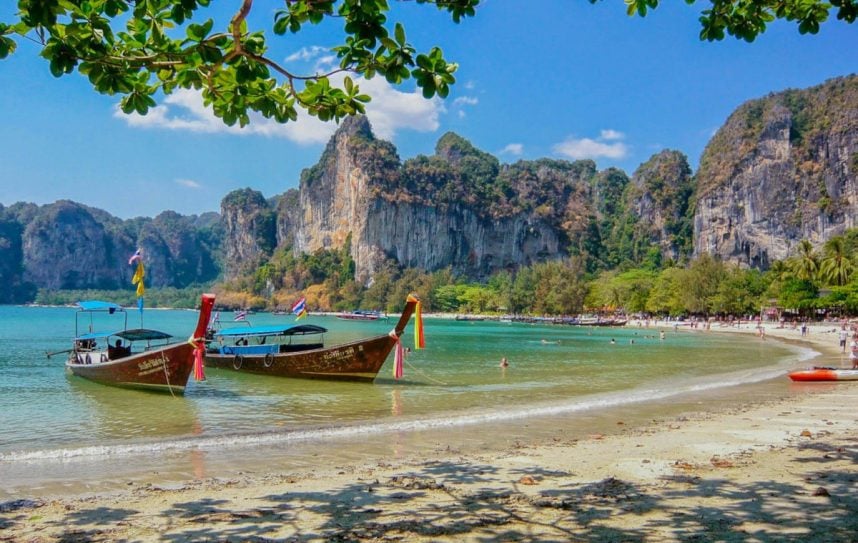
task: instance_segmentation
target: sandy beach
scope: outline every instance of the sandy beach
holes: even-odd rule
[[[804,384],[779,400],[744,401],[712,410],[691,411],[644,424],[615,420],[605,431],[574,439],[560,432],[476,453],[439,445],[432,454],[341,465],[219,479],[200,479],[178,484],[128,484],[126,490],[64,497],[31,495],[0,504],[0,541],[57,542],[82,541],[541,541],[858,541],[858,414],[858,383]],[[806,338],[799,331],[768,326],[765,342],[778,338],[806,343],[822,354],[814,363],[848,364],[837,345],[836,325],[815,325]],[[711,330],[682,330],[676,333],[757,333],[754,327],[732,328],[713,326]],[[783,378],[783,388],[800,386]]]

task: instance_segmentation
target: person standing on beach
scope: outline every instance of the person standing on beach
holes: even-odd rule
[[[847,340],[849,335],[847,330],[844,325],[841,329],[839,333],[839,343],[842,352],[846,353]]]
[[[850,345],[850,358],[852,362],[852,369],[858,369],[858,339],[853,335],[853,339]]]

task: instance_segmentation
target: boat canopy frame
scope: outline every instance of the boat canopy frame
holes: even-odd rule
[[[116,334],[116,332],[104,333],[106,332],[94,332],[94,315],[98,313],[106,313],[112,315],[119,313],[123,316],[124,322],[121,330],[127,330],[128,322],[128,314],[123,306],[110,302],[98,300],[85,300],[77,302],[76,307],[78,308],[75,317],[75,339],[97,339]],[[89,321],[88,332],[81,334],[80,329],[81,322],[80,321],[81,315],[89,315]]]

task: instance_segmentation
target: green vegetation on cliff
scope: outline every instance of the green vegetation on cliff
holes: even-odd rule
[[[697,192],[699,199],[726,185],[748,164],[767,150],[760,145],[764,139],[776,137],[766,131],[787,130],[791,158],[794,164],[796,182],[806,182],[821,179],[825,157],[821,156],[827,137],[856,130],[855,106],[858,102],[858,74],[834,79],[812,88],[780,92],[742,104],[716,133],[705,148],[697,174],[698,181]],[[824,196],[816,183],[810,182],[806,202],[814,203]]]

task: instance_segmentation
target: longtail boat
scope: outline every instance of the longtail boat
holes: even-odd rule
[[[205,357],[206,366],[256,374],[282,377],[372,382],[375,378],[404,331],[419,301],[410,296],[396,325],[390,333],[325,348],[322,336],[328,329],[310,324],[280,325],[230,328],[217,331],[209,345]]]
[[[380,319],[387,320],[388,317],[379,311],[369,310],[362,310],[360,309],[349,312],[344,312],[336,314],[336,318],[343,320],[372,321],[378,320]]]
[[[73,347],[66,363],[66,368],[73,374],[101,384],[128,388],[161,391],[182,395],[195,364],[194,351],[204,349],[204,339],[215,298],[212,294],[203,294],[197,325],[191,339],[171,343],[172,336],[160,331],[148,329],[121,329],[110,332],[88,332],[80,334],[76,331]],[[88,314],[92,323],[92,313],[107,312],[111,314],[124,313],[124,309],[116,304],[98,301],[87,301],[78,303],[79,310],[76,319],[76,329],[81,314]]]
[[[788,374],[789,378],[793,381],[802,382],[829,381],[858,381],[858,369],[853,369],[826,367],[813,367],[803,370],[794,371]]]

